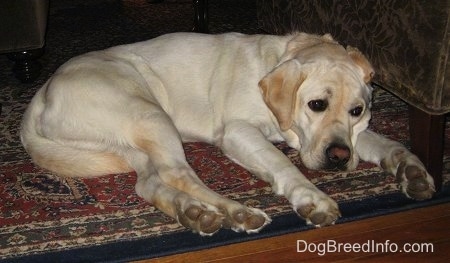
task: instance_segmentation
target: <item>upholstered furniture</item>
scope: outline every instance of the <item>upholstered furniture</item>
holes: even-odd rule
[[[375,82],[405,101],[410,105],[410,130],[412,151],[417,154],[425,164],[435,180],[438,189],[442,181],[442,167],[445,121],[445,114],[450,112],[450,90],[449,81],[450,75],[449,42],[450,0],[429,1],[425,0],[360,0],[356,1],[324,0],[313,1],[303,0],[257,0],[258,18],[261,28],[269,33],[282,34],[297,31],[321,34],[330,33],[341,43],[357,47],[368,56],[376,70]]]
[[[0,5],[0,53],[8,53],[8,57],[16,63],[13,69],[15,76],[23,82],[29,82],[33,80],[39,75],[40,65],[36,60],[42,55],[45,42],[45,38],[49,0],[1,0]]]

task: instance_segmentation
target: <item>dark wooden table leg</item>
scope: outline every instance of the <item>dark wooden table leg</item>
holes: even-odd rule
[[[409,108],[409,112],[411,144],[411,151],[418,156],[424,164],[430,174],[433,178],[436,186],[436,191],[440,190],[442,183],[443,157],[445,124],[445,115],[432,115],[422,111],[414,107],[410,106]]]
[[[14,74],[17,79],[24,83],[28,83],[32,82],[39,76],[42,66],[37,59],[44,53],[44,48],[39,48],[41,49],[37,49],[19,52],[7,54],[9,59],[15,62],[13,69]]]
[[[208,0],[193,0],[194,12],[194,26],[193,31],[203,33],[208,33]]]

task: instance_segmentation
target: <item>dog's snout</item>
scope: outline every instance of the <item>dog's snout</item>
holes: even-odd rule
[[[327,165],[329,169],[339,169],[344,170],[351,156],[350,148],[345,145],[341,144],[331,144],[326,150],[326,155],[328,163],[328,165]]]

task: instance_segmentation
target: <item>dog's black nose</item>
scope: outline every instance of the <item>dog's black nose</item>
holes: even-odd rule
[[[345,145],[341,144],[334,143],[329,145],[329,146],[326,150],[326,157],[328,158],[328,162],[327,165],[329,169],[337,169],[344,170],[351,156],[350,148]]]

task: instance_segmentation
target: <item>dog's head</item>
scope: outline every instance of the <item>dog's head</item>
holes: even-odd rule
[[[350,47],[345,48],[340,45],[329,35],[320,36],[298,33],[288,44],[280,63],[259,82],[265,102],[273,114],[287,143],[292,147],[298,149],[305,166],[312,169],[353,169],[357,166],[359,158],[355,152],[355,146],[358,134],[367,128],[370,117],[370,109],[372,88],[369,83],[374,74],[374,70],[366,58],[357,49]]]

